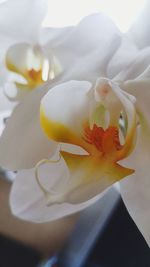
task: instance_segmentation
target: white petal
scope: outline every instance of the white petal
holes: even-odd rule
[[[149,106],[150,104],[149,99],[150,101],[150,81],[149,77],[144,79],[144,76],[143,79],[139,80],[140,79],[128,81],[121,84],[121,87],[127,92],[134,96],[135,96],[136,100],[136,105],[139,113],[140,112],[142,114],[149,126],[150,126]]]
[[[10,104],[14,104],[15,103],[16,105],[24,99],[26,95],[28,95],[30,92],[27,88],[26,86],[25,89],[20,89],[20,88],[18,89],[16,85],[13,81],[8,81],[7,83],[7,80],[3,86],[3,91],[5,96],[9,102]]]
[[[128,69],[132,63],[134,63],[139,53],[138,49],[137,48],[134,43],[130,41],[130,39],[125,36],[123,36],[119,48],[118,46],[118,50],[114,54],[112,58],[108,64],[107,71],[107,77],[109,77],[111,79],[118,75],[121,71],[129,70]]]
[[[124,80],[124,81],[128,80],[132,80],[138,78],[148,67],[150,63],[150,48],[148,47],[144,49],[139,51],[136,56],[134,60],[130,62],[129,66],[122,70],[115,78],[116,80],[120,80],[120,81]]]
[[[5,111],[1,111],[0,114],[0,135],[1,135],[5,127],[5,120],[7,120],[7,119],[11,114],[12,113],[8,110],[3,110]]]
[[[106,71],[106,67],[109,61],[118,48],[120,44],[121,40],[121,34],[111,20],[106,17],[102,13],[89,16],[85,18],[75,27],[66,34],[66,38],[63,38],[63,40],[53,47],[54,53],[59,59],[62,65],[65,66],[65,73],[64,80],[69,79],[73,76],[74,79],[81,79],[92,80],[101,75],[105,76]]]
[[[0,84],[1,87],[8,78],[8,74],[9,75],[7,68],[6,70],[5,59],[5,55],[8,48],[11,44],[14,44],[12,43],[16,41],[14,40],[8,36],[6,36],[0,35],[1,42],[0,47],[0,71],[1,75]]]
[[[7,110],[12,110],[15,105],[15,104],[9,101],[3,93],[2,88],[0,88],[0,112]]]
[[[43,20],[46,13],[47,5],[47,1],[45,0],[32,0],[34,1],[26,0],[11,0],[0,4],[0,30],[1,34],[5,34],[6,35],[11,36],[15,39],[20,41],[37,42],[38,38],[38,36],[42,21]],[[34,11],[34,16],[33,14]]]
[[[63,125],[73,131],[79,134],[80,130],[82,132],[83,122],[85,122],[88,117],[88,101],[89,103],[88,93],[91,87],[91,83],[84,81],[70,81],[65,83],[64,83],[52,88],[44,97],[42,100],[41,105],[41,109],[44,116],[45,117],[49,120]],[[45,129],[43,122],[42,125]],[[80,121],[79,119],[80,116]]]
[[[20,74],[25,72],[27,68],[28,53],[29,49],[30,49],[33,47],[26,43],[20,43],[9,47],[6,54],[6,63],[10,70],[13,71],[18,72]]]
[[[40,126],[39,119],[39,114],[40,100],[41,98],[47,90],[47,87],[43,87],[27,96],[22,103],[17,106],[14,110],[12,115],[8,121],[5,129],[1,137],[0,142],[0,165],[6,168],[14,170],[33,167],[37,162],[43,158],[50,156],[55,151],[56,145],[55,143],[50,141],[45,135],[42,130]]]
[[[40,223],[42,222],[51,221],[68,215],[79,211],[87,207],[93,203],[100,198],[100,195],[95,197],[88,201],[78,204],[73,205],[68,203],[56,204],[51,205],[47,206],[47,202],[45,196],[36,182],[34,169],[29,170],[20,171],[17,176],[14,182],[10,196],[10,202],[12,213],[21,219]],[[66,179],[68,175],[68,171],[64,162],[62,158],[59,162],[60,163],[42,165],[40,173],[41,177],[42,175],[41,182],[46,186],[44,187],[50,188],[55,182],[60,180],[60,178]]]
[[[139,130],[138,142],[135,150],[128,159],[128,167],[130,163],[131,168],[135,169],[135,174],[131,177],[129,177],[121,181],[121,193],[126,206],[131,216],[140,230],[148,244],[150,247],[150,210],[149,206],[150,200],[150,186],[149,171],[150,161],[149,163],[150,155],[150,122],[149,109],[150,89],[149,91],[150,85],[150,81],[148,80],[146,81],[130,81],[126,83],[124,89],[134,94],[137,100],[137,109],[138,109],[141,126]]]
[[[135,166],[135,174],[131,176],[133,177],[128,177],[124,179],[120,182],[121,186],[121,194],[128,211],[139,229],[143,235],[149,246],[150,246],[150,180],[149,176],[150,164],[149,160],[150,158],[150,140],[142,140],[146,137],[140,137],[139,140],[137,147],[133,154],[128,160],[128,165],[130,164],[133,169]]]
[[[141,13],[137,16],[137,18],[131,27],[128,33],[129,36],[135,43],[139,48],[143,48],[150,45],[150,38],[149,34],[150,20],[149,21],[150,13],[150,4],[149,0],[146,0],[145,3],[144,7],[141,9]]]
[[[0,84],[2,84],[6,81],[8,76],[8,72],[5,66],[5,55],[8,48],[15,43],[22,42],[37,43],[39,39],[39,33],[41,26],[42,21],[46,13],[47,1],[45,0],[32,0],[34,1],[26,0],[12,0],[10,1],[6,1],[0,4],[0,37],[1,41],[0,50],[0,69],[1,75]],[[34,11],[34,16],[32,15]]]
[[[124,179],[121,183],[121,191],[123,199],[130,214],[133,219],[137,225],[139,229],[150,246],[150,226],[149,228],[150,222],[150,218],[149,205],[150,197],[149,199],[150,194],[149,187],[150,187],[149,180],[149,169],[150,147],[149,145],[150,141],[149,139],[150,133],[149,129],[143,129],[143,127],[150,125],[149,114],[149,99],[150,95],[149,91],[150,81],[130,81],[125,84],[124,89],[136,96],[136,103],[138,111],[140,111],[140,115],[142,115],[141,120],[141,127],[138,138],[138,143],[136,144],[136,148],[134,152],[129,156],[127,164],[124,160],[124,164],[131,167],[131,168],[135,169],[135,174],[131,177]]]
[[[75,26],[67,26],[69,27],[57,28],[52,28],[50,27],[44,28],[41,30],[39,38],[40,38],[40,44],[45,47],[46,50],[52,49],[62,44],[65,39],[68,38],[68,34],[71,34],[72,30],[73,31]]]

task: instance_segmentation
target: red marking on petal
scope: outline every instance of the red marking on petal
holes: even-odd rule
[[[110,126],[110,127],[105,130],[101,127],[99,127],[95,124],[94,124],[92,129],[91,129],[88,127],[85,128],[85,132],[84,134],[85,138],[84,138],[86,142],[90,143],[88,144],[93,144],[99,151],[105,154],[110,153],[114,151],[120,150],[122,148],[122,144],[121,146],[119,138],[119,133],[117,127]]]
[[[102,141],[102,149],[104,153],[108,153],[114,151],[119,150],[123,147],[122,146],[120,143],[118,129],[115,127],[109,127],[104,133]]]

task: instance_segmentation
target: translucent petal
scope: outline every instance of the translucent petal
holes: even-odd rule
[[[43,0],[32,0],[34,1],[27,0],[23,0],[21,1],[17,0],[13,0],[11,1],[7,1],[3,3],[0,4],[0,33],[6,35],[11,36],[16,40],[30,42],[37,42],[38,40],[38,35],[40,30],[41,24],[43,19],[46,14],[47,5],[47,1]],[[33,10],[34,12],[34,17],[33,14]]]
[[[44,94],[47,87],[42,87],[34,93],[30,94],[30,96],[25,97],[24,101],[15,108],[10,119],[8,121],[5,129],[1,137],[0,142],[0,165],[6,168],[14,170],[20,169],[29,168],[33,167],[37,162],[43,158],[50,156],[54,152],[56,148],[56,144],[48,139],[43,132],[40,126],[39,117],[39,108],[41,96]]]
[[[123,161],[124,165],[132,166],[135,170],[135,174],[131,177],[124,179],[121,183],[121,193],[126,206],[131,216],[140,230],[148,244],[150,247],[150,211],[149,207],[150,197],[150,189],[149,169],[150,147],[150,118],[149,114],[150,84],[149,80],[141,81],[130,81],[125,83],[124,89],[134,94],[137,100],[136,105],[139,116],[138,121],[139,119],[139,131],[138,135],[136,148],[134,152],[130,155],[127,162]]]
[[[14,182],[10,196],[10,201],[11,209],[14,215],[24,220],[36,222],[42,223],[41,222],[51,221],[68,215],[79,211],[94,203],[94,202],[100,198],[100,195],[93,198],[86,202],[78,204],[74,204],[65,203],[59,204],[47,205],[47,200],[44,195],[37,183],[35,177],[35,173],[34,168],[30,170],[20,171],[17,176]],[[48,164],[41,166],[40,174],[42,177],[41,182],[49,189],[55,182],[60,180],[60,177],[66,180],[67,172],[66,165],[62,165],[62,161],[58,162],[60,163]]]
[[[68,29],[68,32],[62,40],[52,48],[56,57],[58,57],[63,67],[64,64],[64,77],[63,81],[72,79],[72,77],[75,79],[92,81],[101,75],[104,76],[106,75],[106,71],[107,65],[117,50],[121,42],[122,37],[120,32],[110,19],[100,12],[99,14],[94,14],[90,16],[85,17],[77,26],[71,29]],[[105,25],[105,30],[103,26],[103,25]],[[98,28],[98,31],[94,30]]]
[[[149,29],[150,25],[149,19],[150,13],[150,4],[149,0],[145,0],[144,3],[143,8],[142,8],[140,13],[137,17],[133,24],[129,30],[128,35],[131,39],[133,41],[134,41],[138,48],[143,48],[150,45]]]

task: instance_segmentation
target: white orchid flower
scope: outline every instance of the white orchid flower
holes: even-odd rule
[[[6,109],[12,110],[16,103],[11,103],[5,95],[7,94],[13,98],[16,94],[17,89],[13,80],[15,76],[13,72],[8,69],[6,65],[6,55],[9,62],[9,52],[15,48],[15,44],[17,43],[16,47],[22,46],[28,43],[31,47],[38,42],[38,40],[40,33],[42,20],[44,19],[46,12],[46,7],[47,5],[45,0],[39,0],[35,1],[23,0],[22,1],[16,0],[9,0],[5,1],[1,1],[0,6],[0,37],[1,41],[0,46],[0,103],[0,110],[8,110]],[[13,58],[16,62],[11,62],[11,57],[9,63],[13,63],[14,69],[16,65],[19,67],[18,56],[15,60],[15,53]],[[34,11],[34,16],[32,15]]]
[[[150,84],[149,77],[150,49],[139,50],[117,31],[111,22],[105,23],[102,18],[100,24],[96,23],[96,28],[99,28],[100,38],[96,37],[96,46],[94,46],[94,38],[88,39],[87,46],[91,43],[90,50],[93,46],[92,54],[88,52],[62,76],[63,83],[53,84],[53,88],[45,95],[46,89],[43,93],[42,87],[25,99],[16,109],[7,124],[0,141],[0,150],[5,152],[0,155],[1,165],[11,169],[25,169],[18,172],[11,191],[10,201],[12,212],[17,216],[25,220],[40,222],[56,219],[81,210],[95,202],[110,185],[126,177],[122,183],[136,179],[142,183],[141,196],[139,200],[139,210],[135,211],[133,218],[147,241],[149,243],[149,222],[145,218],[149,217],[150,212],[146,206],[149,199],[148,190],[149,176],[141,177],[141,173],[148,168],[148,161],[149,147],[148,143],[149,121],[148,111],[149,99],[149,88]],[[50,145],[48,148],[48,138],[56,143],[57,150],[51,158]],[[42,97],[41,108],[41,125],[48,137],[44,139],[38,119],[39,111],[39,104]],[[143,205],[144,219],[141,215],[140,206]],[[70,79],[78,79],[78,81],[63,82]],[[15,141],[9,143],[12,135]],[[79,53],[80,44],[75,50]],[[137,194],[132,187],[133,196]],[[143,153],[136,153],[137,149]],[[81,49],[81,55],[85,51]],[[12,156],[16,153],[17,157]]]
[[[27,0],[9,0],[0,4],[0,34],[1,38],[0,51],[0,66],[1,80],[0,85],[3,87],[5,95],[11,100],[19,101],[29,92],[48,80],[53,80],[61,71],[60,65],[50,48],[47,50],[49,30],[42,28],[42,21],[46,15],[47,7],[47,0],[35,0],[31,1]],[[54,37],[54,31],[50,30],[52,40]],[[57,34],[55,31],[55,39]],[[63,33],[59,31],[59,35]]]
[[[149,137],[149,128],[146,124],[147,109],[143,100],[139,98],[139,90],[144,87],[148,92],[150,83],[144,80],[138,80],[126,82],[119,82],[100,77],[94,88],[89,82],[83,81],[72,81],[56,86],[45,95],[41,103],[41,124],[49,138],[59,143],[59,150],[55,156],[48,160],[40,161],[35,168],[28,170],[24,170],[19,172],[13,185],[10,198],[10,202],[13,213],[23,219],[39,222],[49,220],[57,219],[68,214],[81,210],[91,204],[98,199],[103,191],[114,183],[127,176],[129,181],[135,178],[135,192],[132,185],[132,195],[137,194],[136,189],[136,181],[141,179],[140,175],[149,161],[148,155],[148,151],[141,154],[138,150],[142,150],[143,145],[145,150],[148,149],[147,141]],[[143,196],[143,200],[149,195],[143,192],[144,184],[142,188]],[[132,91],[132,95],[123,90]],[[146,154],[146,158],[143,163],[142,158]],[[139,202],[144,203],[139,197]],[[136,100],[133,94],[138,98]],[[125,179],[122,183],[126,183]]]
[[[53,169],[56,163],[60,163],[64,166],[57,165],[57,181],[55,174],[48,168],[49,174],[54,183],[49,190],[47,186],[45,190],[36,167],[36,178],[47,200],[47,205],[53,208],[52,206],[66,202],[74,205],[73,209],[77,208],[77,203],[85,203],[100,193],[112,184],[124,177],[132,174],[134,170],[121,166],[118,162],[128,156],[134,148],[137,129],[136,113],[134,106],[135,98],[121,90],[117,83],[105,78],[100,78],[93,89],[89,82],[76,81],[72,81],[65,83],[53,88],[43,99],[41,105],[41,124],[50,139],[54,140],[60,144],[59,153],[59,159],[49,161]],[[38,164],[39,167],[43,162]]]

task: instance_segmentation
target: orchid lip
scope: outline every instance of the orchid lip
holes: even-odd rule
[[[61,193],[59,193],[56,191],[52,189],[51,190],[47,190],[42,184],[40,180],[38,171],[41,165],[42,166],[43,164],[52,163],[57,163],[59,162],[61,158],[61,154],[60,154],[58,159],[57,160],[43,159],[36,164],[35,169],[35,178],[38,185],[40,189],[43,193],[46,199],[47,203],[46,205],[48,206],[54,203],[57,204],[59,204],[63,202],[65,194]]]

